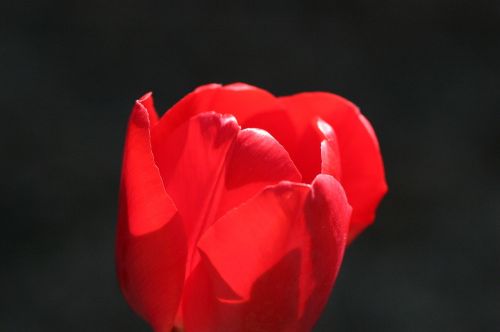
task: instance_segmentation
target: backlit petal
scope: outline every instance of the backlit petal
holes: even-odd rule
[[[333,128],[338,140],[338,144],[342,174],[339,179],[345,189],[349,202],[353,208],[353,213],[349,238],[352,239],[373,221],[377,206],[387,190],[382,159],[377,139],[373,130],[366,119],[360,113],[356,106],[343,98],[329,93],[317,92],[313,93],[303,93],[287,97],[281,97],[280,99],[292,116],[296,130],[304,132],[307,137],[308,129],[304,127],[309,125],[311,118],[320,117]],[[294,158],[294,152],[289,152],[306,180],[307,177],[300,164]]]
[[[267,188],[258,195],[239,207],[230,211],[209,228],[200,241],[199,246],[203,258],[187,281],[183,309],[187,331],[309,331],[315,323],[327,300],[340,266],[346,242],[351,209],[340,184],[331,176],[321,175],[310,185],[285,182]]]
[[[196,115],[172,131],[155,130],[153,138],[153,150],[166,190],[175,203],[184,222],[189,239],[188,244],[191,252],[200,235],[220,216],[230,209],[244,202],[268,185],[277,183],[282,180],[300,181],[300,175],[284,148],[271,136],[262,130],[252,129],[241,130],[233,116],[210,112]],[[197,258],[189,256],[188,265]]]
[[[117,273],[121,288],[129,304],[158,331],[170,331],[179,305],[183,286],[186,256],[186,242],[181,221],[174,204],[164,189],[161,177],[153,157],[150,140],[150,122],[154,120],[154,109],[149,95],[136,102],[128,126],[124,155],[120,196],[116,251]]]
[[[160,120],[159,125],[162,131],[170,131],[182,124],[194,115],[206,112],[215,112],[223,114],[231,114],[236,117],[238,122],[246,128],[251,126],[244,125],[248,119],[257,115],[282,110],[276,98],[268,92],[262,89],[243,83],[236,83],[224,86],[218,84],[209,84],[199,87],[176,103]],[[258,128],[267,129],[260,126],[254,126]]]

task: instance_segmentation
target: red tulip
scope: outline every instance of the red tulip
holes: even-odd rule
[[[198,88],[175,105],[160,120],[155,112],[151,93],[136,102],[128,127],[123,164],[117,244],[117,269],[121,288],[129,304],[158,332],[184,330],[188,332],[237,331],[310,331],[326,303],[338,272],[346,244],[373,221],[376,207],[386,190],[382,160],[374,130],[353,104],[338,96],[327,93],[304,93],[288,97],[277,98],[265,91],[245,84],[238,83],[226,86],[212,84]]]

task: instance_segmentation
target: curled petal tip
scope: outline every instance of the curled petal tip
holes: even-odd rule
[[[316,121],[317,127],[323,135],[323,136],[328,137],[334,135],[332,127],[325,121],[322,119],[318,117]]]
[[[148,128],[150,125],[150,118],[147,109],[138,101],[137,101],[131,115],[131,120],[133,124],[140,128]]]
[[[141,97],[137,100],[137,101],[141,103],[141,104],[145,102],[149,99],[153,97],[153,92],[151,91],[149,91],[146,93]]]
[[[148,119],[149,125],[154,125],[158,122],[159,118],[157,114],[155,109],[153,97],[153,93],[150,91],[145,94],[140,98],[137,101],[136,99],[135,108],[142,108],[146,111]]]

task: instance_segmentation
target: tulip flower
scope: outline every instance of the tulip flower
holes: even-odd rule
[[[310,331],[319,317],[328,299],[340,267],[346,245],[373,221],[376,208],[387,189],[379,146],[373,128],[352,103],[334,94],[317,92],[278,98],[264,90],[241,83],[224,86],[213,84],[200,87],[185,97],[159,118],[155,110],[151,93],[136,101],[127,130],[121,182],[116,259],[118,277],[123,294],[132,308],[148,322],[156,332],[185,331],[190,332],[235,331]]]

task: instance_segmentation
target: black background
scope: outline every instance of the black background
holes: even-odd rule
[[[282,1],[264,4],[254,2],[132,1],[48,1],[26,2],[3,0],[0,7],[1,203],[0,331],[149,331],[148,327],[129,310],[116,285],[113,256],[118,184],[125,127],[134,99],[153,89],[161,113],[194,87],[209,82],[248,82],[282,95],[308,90],[327,90],[343,95],[359,105],[378,133],[385,161],[390,192],[381,205],[375,224],[349,248],[331,300],[316,331],[492,331],[500,325],[499,315],[500,117],[500,1],[442,0],[386,1],[354,0],[342,4],[331,1]]]

